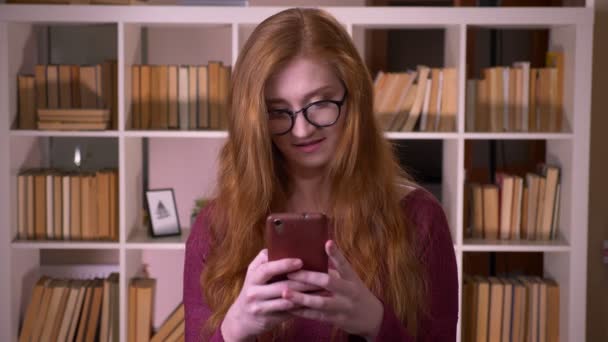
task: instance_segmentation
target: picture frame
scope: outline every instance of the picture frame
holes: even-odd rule
[[[154,237],[159,237],[181,235],[181,230],[177,208],[173,188],[168,188],[166,189],[152,189],[145,191],[146,205],[149,217],[150,226],[150,234]]]

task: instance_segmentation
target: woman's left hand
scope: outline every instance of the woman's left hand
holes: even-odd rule
[[[290,300],[302,308],[291,310],[292,314],[301,317],[330,323],[350,334],[359,335],[369,341],[374,340],[379,331],[383,317],[383,304],[365,285],[361,280],[348,261],[337,247],[334,241],[328,240],[325,245],[326,252],[335,269],[325,273],[302,270],[288,274],[288,278],[294,280],[323,288],[330,292],[330,296],[324,296],[304,293],[289,289],[283,293],[284,298]]]

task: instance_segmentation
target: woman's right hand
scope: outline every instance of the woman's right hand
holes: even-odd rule
[[[293,318],[287,311],[294,308],[294,303],[282,297],[287,288],[299,291],[310,291],[318,288],[297,281],[289,280],[266,284],[272,277],[297,271],[302,268],[302,261],[298,259],[283,259],[269,262],[267,249],[263,249],[253,260],[249,265],[245,279],[240,293],[235,301],[229,309],[221,325],[221,332],[225,341],[243,341],[254,340],[256,336],[270,329],[281,322]]]

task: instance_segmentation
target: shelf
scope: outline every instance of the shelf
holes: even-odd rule
[[[541,27],[571,25],[579,23],[593,22],[593,8],[538,8],[483,8],[447,7],[443,8],[421,7],[392,8],[382,7],[323,7],[342,22],[370,28],[429,27],[444,27],[448,25],[467,24],[491,27]],[[253,24],[261,22],[269,16],[285,8],[283,7],[248,7],[180,6],[98,6],[64,5],[0,5],[0,21],[29,22],[114,23],[119,22],[149,24],[164,23],[195,24],[199,23],[212,24]]]
[[[117,242],[86,241],[44,241],[22,240],[13,240],[11,244],[12,248],[23,249],[119,249],[119,243]]]
[[[571,140],[574,138],[574,134],[570,133],[550,133],[536,132],[532,133],[524,132],[468,132],[464,134],[464,139],[477,140]]]
[[[465,239],[462,248],[462,252],[570,252],[571,248],[564,240],[541,241],[533,241],[521,240],[517,241],[513,240],[494,240],[472,239]]]
[[[10,136],[23,137],[119,137],[119,132],[114,130],[110,131],[109,130],[103,131],[72,131],[32,130],[10,130]]]
[[[422,140],[433,140],[450,139],[454,139],[458,138],[458,133],[452,132],[384,132],[384,136],[389,139],[399,139]]]
[[[133,130],[131,65],[141,64],[190,65],[216,60],[233,67],[245,42],[257,24],[287,7],[254,7],[176,6],[9,5],[0,4],[0,74],[5,76],[0,87],[0,181],[9,190],[0,192],[1,225],[10,228],[2,241],[7,252],[0,271],[9,273],[0,287],[10,289],[6,296],[17,299],[6,305],[0,315],[11,318],[0,323],[0,340],[15,340],[23,312],[23,300],[29,298],[34,279],[31,272],[45,266],[44,254],[77,262],[112,262],[120,274],[120,322],[127,322],[128,281],[146,266],[158,281],[159,305],[154,308],[154,317],[165,317],[183,297],[171,289],[181,286],[183,255],[191,229],[185,228],[180,236],[153,238],[146,227],[140,225],[146,188],[174,188],[181,216],[187,221],[193,200],[201,196],[211,196],[217,182],[218,154],[229,135],[226,130]],[[560,282],[560,335],[569,341],[584,340],[584,302],[576,301],[579,289],[586,286],[588,186],[587,182],[589,147],[591,65],[594,12],[593,5],[585,8],[526,7],[322,7],[342,23],[361,52],[365,51],[365,34],[380,29],[395,37],[427,31],[438,38],[413,40],[413,58],[398,61],[405,67],[422,63],[437,67],[455,67],[458,71],[458,107],[455,130],[448,132],[382,132],[392,145],[403,146],[404,162],[414,164],[415,157],[432,163],[437,175],[413,168],[413,175],[427,181],[440,182],[435,192],[442,202],[453,240],[459,276],[462,280],[464,264],[473,252],[504,252],[522,256],[524,252],[543,253],[543,270]],[[549,46],[560,46],[567,57],[565,61],[564,132],[466,132],[466,71],[472,55],[467,48],[471,32],[492,30],[519,31],[538,29],[548,36]],[[539,141],[547,147],[542,151],[547,161],[561,166],[561,208],[559,220],[567,229],[558,241],[520,241],[464,239],[465,183],[470,171],[465,168],[470,149],[483,149],[490,140],[505,141],[505,161],[522,155],[514,148]],[[118,190],[120,242],[68,240],[13,240],[18,222],[18,170],[51,166],[71,165],[72,145],[85,142],[90,161],[120,169]],[[87,51],[87,58],[113,58],[118,62],[118,129],[102,131],[46,131],[17,129],[18,100],[15,89],[17,73],[30,72],[36,62],[75,60],[83,53],[64,42],[63,36],[83,39],[90,36],[80,29],[94,34],[94,41],[108,41],[97,52]],[[404,53],[393,46],[399,39],[386,42],[389,54],[398,57]],[[51,47],[42,36],[51,30],[59,36]],[[439,153],[427,153],[416,146],[440,146]],[[121,323],[119,340],[127,340],[127,326]],[[475,55],[489,51],[480,43]],[[21,286],[10,286],[10,279],[14,280]],[[428,43],[436,50],[427,50]]]
[[[137,229],[133,230],[128,239],[126,246],[127,249],[160,250],[184,250],[186,242],[190,233],[190,228],[183,228],[180,236],[154,237],[150,236],[148,231],[144,229]]]
[[[206,131],[198,130],[200,131],[178,130],[140,130],[138,131],[134,130],[123,132],[123,136],[128,137],[151,138],[228,138],[228,131]]]

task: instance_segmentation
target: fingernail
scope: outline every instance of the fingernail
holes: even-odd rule
[[[302,261],[299,259],[295,259],[292,264],[293,264],[294,267],[301,267],[302,265]]]

